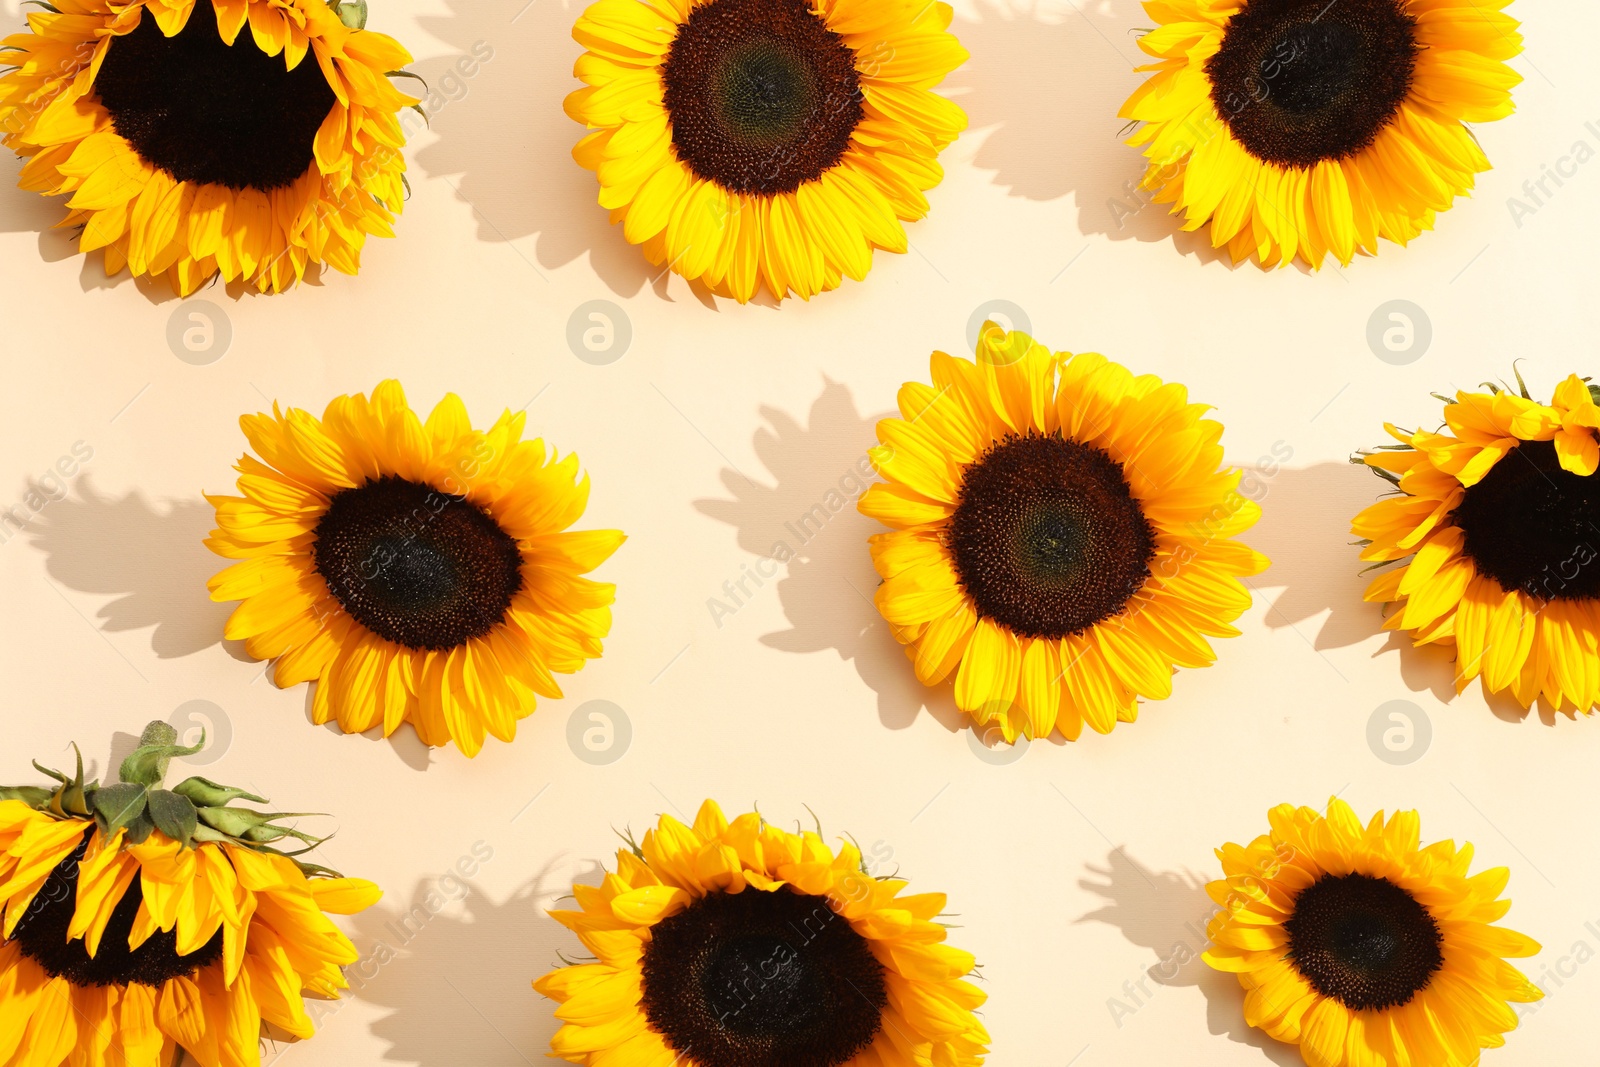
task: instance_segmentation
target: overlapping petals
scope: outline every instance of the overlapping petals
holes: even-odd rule
[[[125,845],[121,831],[106,840],[90,821],[54,819],[18,801],[0,801],[0,897],[8,939],[55,869],[89,837],[80,866],[69,938],[82,940],[91,957],[98,952],[114,909],[137,878],[143,897],[127,946],[135,949],[158,931],[174,931],[179,954],[193,954],[221,932],[223,957],[189,976],[172,977],[159,988],[136,984],[80,987],[48,973],[12,940],[0,945],[0,1062],[12,1067],[55,1067],[116,1062],[131,1067],[159,1067],[173,1062],[179,1046],[203,1067],[258,1067],[263,1022],[294,1038],[310,1038],[314,1030],[304,1004],[305,996],[336,998],[347,985],[341,968],[357,960],[357,950],[325,915],[357,913],[378,901],[379,890],[359,879],[307,878],[291,860],[233,845],[205,843],[188,850],[157,832],[140,845]]]
[[[475,756],[488,736],[511,741],[518,720],[534,712],[537,697],[560,698],[555,673],[574,673],[602,653],[602,639],[610,630],[614,586],[582,577],[610,556],[625,538],[619,531],[571,531],[586,508],[590,485],[572,454],[560,458],[540,440],[523,440],[525,414],[506,411],[486,432],[473,429],[460,398],[448,394],[423,422],[409,407],[399,383],[387,380],[371,393],[334,398],[320,420],[300,408],[243,417],[240,422],[253,451],[237,463],[239,496],[207,496],[216,509],[218,528],[206,542],[218,554],[238,561],[210,580],[211,596],[216,601],[243,601],[228,621],[226,635],[259,659],[277,659],[274,681],[281,688],[315,680],[313,718],[355,733],[380,727],[387,736],[409,721],[427,745],[453,744]],[[411,649],[377,636],[349,617],[316,568],[312,552],[317,526],[335,493],[392,475],[465,499],[483,509],[520,548],[523,582],[500,624],[485,635],[446,650]]]
[[[1534,1002],[1544,995],[1505,959],[1532,956],[1540,950],[1533,940],[1494,923],[1505,915],[1510,902],[1499,899],[1510,875],[1504,867],[1469,874],[1474,849],[1447,840],[1420,847],[1420,821],[1416,812],[1376,813],[1364,827],[1347,804],[1334,798],[1325,812],[1284,804],[1269,811],[1270,832],[1245,845],[1229,844],[1215,851],[1225,876],[1206,887],[1219,909],[1207,927],[1212,944],[1203,957],[1212,968],[1236,974],[1245,990],[1245,1021],[1280,1041],[1298,1045],[1309,1067],[1472,1067],[1480,1062],[1480,1049],[1500,1046],[1517,1021],[1509,1003]],[[1290,936],[1285,928],[1299,893],[1322,877],[1353,874],[1386,879],[1423,905],[1441,933],[1443,965],[1407,1003],[1392,1009],[1353,1011],[1338,1000],[1320,995],[1285,955]]]
[[[1377,254],[1380,237],[1403,245],[1434,225],[1436,215],[1475,187],[1475,176],[1491,166],[1466,124],[1496,120],[1512,113],[1511,90],[1522,78],[1506,64],[1522,52],[1518,23],[1503,12],[1510,0],[1491,0],[1462,15],[1453,0],[1397,0],[1415,23],[1417,51],[1410,93],[1371,145],[1346,158],[1322,160],[1312,167],[1285,167],[1256,158],[1232,135],[1214,100],[1205,64],[1219,51],[1229,20],[1244,8],[1245,0],[1145,0],[1144,7],[1158,28],[1140,38],[1140,48],[1156,61],[1137,69],[1151,74],[1123,105],[1120,117],[1142,124],[1128,139],[1149,161],[1142,188],[1183,216],[1185,232],[1209,226],[1212,246],[1227,249],[1236,263],[1254,256],[1263,267],[1286,266],[1297,258],[1318,269],[1329,255],[1348,266],[1357,253]]]
[[[1401,492],[1366,507],[1352,522],[1352,531],[1365,541],[1360,558],[1376,564],[1399,563],[1383,570],[1368,586],[1364,599],[1390,605],[1384,629],[1409,631],[1415,644],[1455,647],[1458,693],[1479,678],[1488,693],[1508,692],[1525,708],[1542,695],[1554,706],[1590,711],[1600,700],[1600,606],[1588,599],[1559,598],[1561,575],[1552,573],[1549,598],[1506,588],[1478,568],[1466,552],[1464,532],[1451,517],[1466,494],[1523,441],[1552,441],[1562,468],[1578,476],[1593,476],[1600,453],[1597,410],[1586,383],[1573,374],[1558,387],[1549,406],[1509,392],[1460,392],[1445,408],[1445,425],[1438,433],[1385,427],[1397,443],[1363,456],[1365,463],[1390,479]],[[1575,557],[1573,566],[1589,562]]]
[[[918,679],[931,686],[953,677],[956,703],[980,724],[995,723],[1008,741],[1060,731],[1067,739],[1078,739],[1085,724],[1100,734],[1137,717],[1139,698],[1163,699],[1171,694],[1173,668],[1207,666],[1216,658],[1207,638],[1236,636],[1232,623],[1249,607],[1250,593],[1238,579],[1264,570],[1266,558],[1233,539],[1258,521],[1259,506],[1238,492],[1240,471],[1223,468],[1222,425],[1203,416],[1206,406],[1190,402],[1183,386],[1132,372],[1098,354],[1051,352],[1026,335],[985,325],[974,363],[936,351],[931,360],[931,383],[908,382],[899,393],[900,417],[881,421],[872,460],[886,481],[869,487],[858,508],[893,529],[870,539],[874,562],[882,581],[874,601],[913,661]],[[1148,580],[1119,613],[1082,632],[1060,639],[1021,637],[980,614],[959,580],[944,534],[960,501],[964,469],[998,442],[1030,433],[1061,436],[1100,449],[1120,464],[1134,498],[1156,536]]]
[[[400,110],[418,102],[393,87],[386,76],[412,61],[401,45],[381,33],[347,28],[324,0],[63,0],[52,9],[28,12],[30,32],[5,38],[14,70],[0,78],[0,122],[5,130],[4,142],[29,160],[21,171],[20,186],[43,194],[69,196],[63,227],[82,226],[81,251],[103,250],[107,274],[166,275],[174,291],[185,296],[216,275],[275,293],[296,284],[315,263],[354,275],[367,235],[389,236],[404,199]],[[112,43],[150,17],[168,37],[183,30],[197,2],[214,4],[221,37],[231,45],[247,25],[256,45],[269,56],[282,55],[288,70],[304,62],[317,62],[337,100],[315,138],[315,162],[297,182],[269,191],[179,180],[142,159],[116,129],[95,92],[95,77]]]
[[[703,0],[598,0],[579,18],[572,35],[589,50],[576,62],[575,75],[587,85],[566,98],[566,114],[590,129],[573,150],[574,158],[600,179],[599,203],[651,261],[743,303],[763,288],[780,299],[792,293],[805,299],[838,286],[843,278],[864,279],[875,248],[904,253],[908,244],[902,222],[924,218],[930,208],[924,193],[943,178],[937,155],[967,126],[965,113],[931,89],[968,57],[948,30],[953,13],[949,4],[916,0],[814,0],[812,9],[854,54],[864,113],[841,160],[795,190],[769,196],[730,191],[693,173],[677,156],[663,96],[662,66],[680,27]]]
[[[729,822],[715,802],[705,802],[691,827],[665,815],[635,850],[619,850],[616,869],[597,887],[574,885],[577,910],[553,911],[551,915],[574,933],[598,962],[560,968],[541,978],[534,987],[561,1004],[556,1014],[564,1024],[551,1042],[554,1056],[591,1067],[658,1067],[680,1059],[651,1027],[642,1009],[641,963],[652,926],[711,893],[794,892],[820,897],[865,940],[884,971],[889,997],[879,1037],[847,1067],[968,1067],[982,1063],[989,1037],[973,1013],[986,996],[964,978],[974,967],[973,956],[945,944],[946,928],[934,920],[945,910],[944,894],[905,894],[906,881],[867,874],[858,848],[848,843],[833,851],[817,833],[787,833],[750,812]]]

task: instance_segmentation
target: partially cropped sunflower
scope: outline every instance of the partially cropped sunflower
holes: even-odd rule
[[[906,383],[899,394],[900,417],[881,421],[871,458],[887,481],[868,488],[858,509],[895,529],[871,538],[872,557],[882,581],[874,600],[928,686],[955,676],[955,702],[980,724],[997,723],[1007,741],[1059,732],[1076,740],[1085,723],[1100,734],[1136,717],[1139,699],[1170,696],[1173,668],[1208,666],[1215,657],[1205,637],[1237,635],[1231,624],[1251,603],[1241,578],[1264,570],[1266,558],[1233,539],[1257,520],[1260,508],[1237,491],[1241,472],[1222,468],[1221,424],[1202,417],[1206,406],[1190,403],[1184,386],[1131,372],[1097,354],[1052,353],[1026,335],[985,324],[974,364],[936,351],[931,359],[932,384]]]
[[[1375,255],[1380,237],[1403,244],[1432,227],[1436,214],[1473,189],[1476,175],[1491,166],[1465,123],[1491,121],[1513,112],[1510,90],[1522,80],[1505,62],[1521,53],[1518,23],[1501,11],[1510,0],[1482,0],[1465,9],[1450,0],[1147,0],[1143,6],[1159,27],[1141,38],[1140,47],[1158,61],[1139,69],[1154,72],[1123,106],[1120,116],[1141,124],[1128,143],[1142,146],[1150,163],[1142,186],[1185,218],[1185,231],[1209,225],[1213,247],[1227,247],[1236,263],[1254,255],[1263,266],[1286,265],[1297,257],[1317,269],[1329,253],[1347,266],[1358,251]]]
[[[80,250],[103,250],[107,274],[167,275],[173,290],[185,296],[215,275],[277,292],[296,284],[314,263],[354,274],[368,233],[388,237],[403,200],[402,132],[396,114],[417,101],[393,88],[387,76],[411,61],[404,49],[384,34],[363,30],[366,0],[330,4],[327,0],[58,0],[28,14],[30,32],[6,37],[4,62],[15,66],[0,81],[0,121],[4,143],[30,159],[21,172],[21,187],[48,195],[70,195],[64,226],[81,226]]]
[[[667,815],[639,844],[617,852],[617,869],[598,886],[574,885],[579,910],[550,912],[577,936],[597,962],[560,967],[534,983],[536,990],[561,1003],[556,1015],[564,1024],[551,1041],[554,1057],[593,1067],[967,1067],[983,1063],[989,1037],[973,1012],[987,997],[964,978],[975,968],[973,955],[945,945],[944,894],[902,895],[906,881],[874,875],[853,843],[832,850],[817,832],[787,833],[751,812],[729,822],[715,802],[706,801],[691,828]]]
[[[1384,628],[1409,631],[1415,644],[1455,645],[1458,692],[1480,676],[1486,692],[1507,691],[1526,709],[1542,694],[1554,706],[1589,712],[1600,698],[1600,495],[1597,390],[1573,374],[1558,386],[1549,405],[1497,387],[1482,393],[1460,392],[1444,406],[1445,424],[1438,433],[1385,427],[1398,442],[1358,458],[1399,490],[1355,517],[1352,530],[1365,541],[1360,558],[1382,565],[1400,561],[1371,581],[1365,599],[1394,604]]]
[[[1310,1067],[1478,1067],[1481,1048],[1500,1047],[1518,1020],[1509,1003],[1538,1001],[1543,994],[1505,959],[1532,956],[1541,946],[1519,933],[1492,924],[1507,913],[1511,902],[1499,898],[1509,879],[1506,867],[1468,875],[1474,849],[1447,840],[1420,847],[1420,819],[1415,811],[1376,814],[1364,828],[1347,803],[1332,798],[1324,815],[1309,807],[1278,806],[1268,813],[1271,831],[1244,846],[1229,843],[1216,851],[1225,875],[1206,889],[1221,909],[1207,926],[1212,945],[1203,957],[1216,970],[1236,973],[1245,990],[1245,1021],[1279,1041],[1296,1044]]]
[[[763,286],[780,300],[791,292],[806,298],[867,274],[874,248],[904,253],[908,243],[901,221],[921,219],[930,208],[923,193],[943,178],[937,156],[967,125],[962,109],[931,90],[968,56],[947,29],[953,14],[948,3],[903,0],[598,0],[575,24],[573,36],[589,50],[578,61],[575,74],[589,86],[567,97],[566,114],[593,130],[574,148],[574,158],[600,178],[600,203],[651,261],[745,303]]]
[[[295,1039],[314,1036],[303,997],[336,998],[347,985],[340,968],[357,960],[355,947],[323,913],[352,914],[371,906],[381,896],[377,887],[291,858],[272,844],[290,838],[314,846],[319,840],[276,821],[293,816],[231,806],[234,800],[262,802],[262,798],[195,776],[168,790],[162,784],[170,759],[200,750],[180,747],[173,728],[157,721],[145,729],[140,745],[122,765],[119,784],[84,783],[81,755],[74,776],[46,770],[59,785],[0,789],[0,904],[4,909],[4,936],[0,943],[0,1062],[10,1067],[169,1067],[183,1051],[202,1067],[258,1067],[264,1023]]]
[[[560,459],[539,440],[521,440],[525,416],[507,411],[486,432],[473,429],[460,398],[449,393],[423,422],[411,411],[399,383],[386,380],[372,394],[337,397],[320,419],[301,409],[246,416],[240,422],[256,455],[238,462],[240,496],[211,496],[219,526],[206,543],[219,555],[240,560],[210,580],[213,600],[240,601],[224,632],[258,659],[277,659],[273,680],[280,688],[316,680],[312,718],[357,733],[381,726],[386,737],[409,720],[426,745],[454,744],[470,757],[479,753],[487,734],[509,742],[519,720],[534,712],[536,696],[561,697],[553,673],[573,673],[601,654],[615,587],[581,577],[610,556],[625,538],[619,531],[570,531],[587,506],[589,484],[572,454]]]

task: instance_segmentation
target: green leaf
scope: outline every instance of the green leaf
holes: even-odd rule
[[[73,747],[76,757],[76,774],[70,779],[55,772],[49,772],[63,783],[62,788],[56,791],[51,800],[49,807],[52,812],[60,816],[78,816],[90,814],[90,810],[83,779],[83,766],[81,752],[74,743]]]
[[[136,784],[149,788],[159,788],[164,780],[171,758],[192,755],[202,750],[206,742],[204,730],[198,743],[191,747],[176,745],[177,731],[166,723],[157,721],[148,725],[141,737],[140,746],[124,760],[119,771],[122,782]]]
[[[25,787],[0,787],[0,801],[9,800],[20,800],[32,808],[40,810],[47,806],[54,795],[53,791],[40,787],[23,786]]]
[[[134,783],[122,783],[101,788],[94,793],[93,801],[96,812],[103,821],[107,834],[128,826],[145,813],[148,795],[144,786]]]
[[[328,5],[346,27],[353,30],[364,29],[368,16],[368,0],[328,0]]]
[[[198,810],[199,819],[208,826],[229,836],[257,843],[266,843],[290,836],[309,842],[319,840],[286,827],[274,825],[275,820],[315,816],[319,813],[261,812],[241,808],[205,807]]]
[[[268,803],[267,799],[233,787],[228,787],[202,777],[196,776],[185,780],[173,788],[172,792],[186,798],[198,807],[220,806],[225,805],[237,799],[241,799],[257,803]]]
[[[154,823],[147,812],[144,812],[127,827],[127,844],[136,845],[144,843],[155,829]]]
[[[163,834],[187,847],[192,847],[192,838],[198,824],[198,818],[195,806],[189,799],[170,791],[156,790],[148,794],[148,811],[155,825]]]

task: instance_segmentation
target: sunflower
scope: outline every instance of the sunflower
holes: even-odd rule
[[[1480,676],[1486,693],[1508,692],[1526,709],[1542,694],[1557,710],[1567,703],[1586,713],[1600,701],[1600,497],[1597,390],[1572,374],[1555,390],[1550,405],[1533,402],[1520,382],[1518,393],[1489,384],[1490,392],[1460,392],[1444,406],[1445,424],[1438,433],[1385,427],[1399,443],[1356,457],[1397,488],[1397,493],[1366,508],[1353,520],[1352,531],[1363,540],[1361,558],[1381,567],[1399,560],[1370,583],[1364,599],[1396,605],[1384,628],[1409,631],[1415,644],[1456,646],[1458,693]]]
[[[539,440],[521,440],[525,416],[508,411],[487,431],[473,430],[460,398],[450,393],[423,422],[409,408],[399,383],[386,380],[371,394],[332,399],[321,420],[301,409],[242,417],[241,426],[257,456],[245,455],[236,466],[241,496],[209,496],[219,524],[206,544],[219,555],[239,560],[209,581],[213,601],[240,601],[224,632],[258,659],[277,659],[273,680],[280,688],[316,680],[312,719],[358,733],[380,726],[387,737],[408,720],[428,746],[455,743],[467,756],[477,755],[487,734],[508,742],[540,696],[561,697],[553,672],[571,673],[601,654],[601,640],[610,629],[614,587],[581,577],[610,556],[625,538],[619,531],[569,531],[588,503],[588,476],[576,480],[577,457],[558,458]]]
[[[764,285],[779,300],[791,291],[805,299],[867,274],[874,247],[904,253],[908,242],[900,221],[922,219],[929,206],[923,194],[943,178],[936,156],[967,126],[963,110],[931,90],[968,55],[948,32],[953,9],[946,3],[895,0],[599,0],[577,21],[572,35],[588,49],[574,71],[587,86],[566,98],[566,114],[591,129],[572,154],[601,181],[600,203],[651,261],[745,303]]]
[[[1511,906],[1499,899],[1510,873],[1503,867],[1468,875],[1473,849],[1445,840],[1420,848],[1417,812],[1376,813],[1364,829],[1348,804],[1332,798],[1325,816],[1310,807],[1278,806],[1268,813],[1271,831],[1245,846],[1229,844],[1216,851],[1226,876],[1206,887],[1220,909],[1207,926],[1211,945],[1203,957],[1212,968],[1237,974],[1245,991],[1246,1022],[1280,1041],[1297,1044],[1310,1067],[1477,1067],[1481,1048],[1499,1047],[1518,1020],[1508,1002],[1536,1002],[1543,994],[1504,958],[1534,956],[1540,946],[1519,933],[1493,925]]]
[[[293,816],[230,806],[235,799],[262,802],[262,798],[195,776],[168,790],[162,786],[169,759],[199,751],[179,746],[174,728],[155,721],[121,767],[119,784],[84,783],[81,754],[75,776],[42,769],[59,783],[54,788],[22,787],[0,790],[0,904],[4,910],[4,937],[0,941],[0,1062],[13,1067],[124,1064],[128,1067],[165,1067],[183,1050],[203,1067],[257,1067],[263,1023],[298,1039],[314,1035],[303,996],[334,998],[347,986],[340,967],[357,961],[357,950],[323,913],[352,914],[371,906],[381,896],[377,887],[292,858],[272,845],[291,838],[313,846],[320,840],[275,821]]]
[[[1453,0],[1145,0],[1145,10],[1160,25],[1140,39],[1140,47],[1158,61],[1139,69],[1154,72],[1130,97],[1119,114],[1141,125],[1127,143],[1143,146],[1149,165],[1141,187],[1185,216],[1184,230],[1196,230],[1210,222],[1213,247],[1227,247],[1236,263],[1254,254],[1263,266],[1286,265],[1297,257],[1317,269],[1329,252],[1347,266],[1358,250],[1375,255],[1379,236],[1403,244],[1433,226],[1435,215],[1472,190],[1476,176],[1490,165],[1465,123],[1497,120],[1513,112],[1510,90],[1522,80],[1505,62],[1521,53],[1518,23],[1501,11],[1510,0],[1475,1],[1465,13]]]
[[[553,1056],[578,1064],[612,1067],[963,1067],[982,1063],[989,1037],[973,1013],[987,997],[963,978],[975,968],[973,956],[945,944],[946,927],[935,921],[947,903],[944,894],[902,895],[906,881],[874,875],[853,843],[830,849],[819,832],[787,833],[752,812],[731,821],[708,799],[690,827],[666,815],[642,842],[617,852],[617,869],[598,886],[574,885],[579,910],[550,913],[576,934],[597,962],[559,967],[533,984],[536,990],[561,1003],[556,1016],[565,1023],[552,1040]]]
[[[402,133],[396,113],[417,101],[395,89],[386,77],[411,61],[405,50],[384,34],[363,30],[366,0],[331,4],[326,0],[60,0],[28,15],[30,32],[5,38],[12,70],[0,80],[0,119],[5,143],[30,160],[21,170],[21,187],[48,195],[71,195],[63,226],[81,226],[80,250],[104,249],[105,272],[167,277],[174,291],[186,296],[215,274],[276,293],[299,282],[310,264],[324,263],[353,275],[367,234],[388,236],[403,199]]]
[[[996,723],[1007,741],[1045,736],[1055,729],[1075,740],[1086,723],[1100,734],[1136,717],[1138,697],[1167,698],[1174,666],[1205,667],[1215,659],[1206,636],[1229,636],[1251,597],[1239,578],[1261,572],[1267,559],[1232,538],[1256,522],[1260,508],[1237,491],[1241,472],[1222,468],[1221,424],[1202,418],[1205,406],[1189,403],[1185,387],[1131,372],[1097,354],[1051,353],[1024,333],[1003,331],[991,323],[983,326],[975,364],[936,351],[931,364],[932,384],[906,383],[899,394],[900,417],[880,421],[872,461],[886,480],[865,492],[858,509],[894,529],[871,537],[872,558],[882,580],[874,600],[927,686],[955,675],[955,702],[980,724]]]

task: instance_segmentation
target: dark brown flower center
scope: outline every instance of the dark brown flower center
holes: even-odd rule
[[[223,935],[220,929],[199,951],[186,955],[178,955],[176,930],[156,932],[137,949],[129,949],[129,939],[143,899],[140,877],[135,877],[113,910],[94,956],[90,956],[82,938],[68,941],[68,931],[77,906],[76,895],[80,863],[88,845],[88,834],[74,852],[54,869],[13,932],[13,938],[23,954],[37,963],[46,973],[80,987],[136,984],[158,988],[172,978],[189,975],[222,959]]]
[[[336,493],[318,525],[313,550],[314,564],[337,600],[358,623],[379,636],[412,649],[446,650],[485,635],[502,622],[514,597],[523,587],[522,559],[518,545],[485,511],[464,498],[396,477],[387,477]]]
[[[769,196],[792,191],[839,163],[864,112],[854,53],[803,0],[711,0],[698,6],[680,27],[664,65],[665,102],[678,158],[699,177],[734,192]]]
[[[1149,578],[1155,535],[1133,496],[1121,466],[1102,450],[1061,437],[1031,434],[1002,440],[967,468],[960,491],[960,501],[947,530],[947,540],[961,584],[980,614],[1022,637],[1060,638],[1077,633],[1121,611]]]
[[[1395,116],[1410,91],[1417,52],[1416,23],[1401,0],[1250,0],[1229,20],[1221,47],[1205,64],[1216,109],[1236,140],[1252,155],[1264,162],[1290,168],[1308,168],[1324,160],[1344,159],[1368,148]]]
[[[1517,590],[1541,600],[1595,599],[1600,593],[1600,478],[1576,475],[1562,468],[1552,441],[1523,442],[1502,458],[1477,484],[1468,488],[1450,520],[1464,531],[1464,550],[1480,572],[1492,578],[1508,591]]]
[[[863,937],[822,898],[780,890],[771,893],[750,889],[738,894],[713,893],[653,927],[643,960],[643,1006],[650,1024],[685,1061],[701,1067],[838,1067],[851,1061],[877,1039],[888,998],[883,969]]]
[[[285,55],[268,56],[257,46],[247,23],[231,46],[221,39],[212,0],[197,0],[185,27],[173,37],[164,36],[149,9],[144,12],[135,31],[113,39],[94,83],[101,102],[112,117],[113,126],[145,162],[180,181],[266,191],[291,185],[313,165],[315,136],[337,101],[315,57],[308,53],[293,71],[287,69]]]
[[[1441,932],[1428,910],[1408,892],[1386,879],[1358,874],[1340,876],[1324,875],[1297,896],[1292,916],[1284,924],[1289,937],[1288,956],[1299,973],[1322,995],[1337,1000],[1353,1011],[1382,1010],[1406,1005],[1443,965]]]

